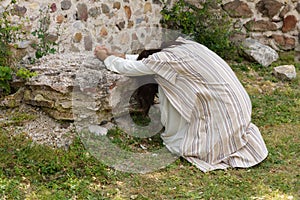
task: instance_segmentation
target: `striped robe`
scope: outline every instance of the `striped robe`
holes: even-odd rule
[[[244,168],[253,166],[259,163],[267,157],[268,151],[259,130],[251,121],[251,116],[252,106],[249,96],[228,64],[217,55],[201,44],[181,38],[176,40],[183,43],[183,44],[167,48],[150,56],[142,61],[144,64],[156,73],[156,80],[173,106],[188,123],[188,127],[184,136],[180,150],[180,155],[195,165],[204,172],[217,169],[224,169],[230,166]]]

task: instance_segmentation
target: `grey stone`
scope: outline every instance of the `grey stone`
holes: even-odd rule
[[[121,100],[127,99],[133,94],[137,80],[134,78],[130,78],[108,71],[102,62],[95,58],[92,52],[83,52],[79,53],[70,53],[54,54],[48,55],[40,59],[38,63],[28,66],[29,70],[36,71],[38,75],[28,80],[24,88],[24,92],[23,103],[41,108],[48,115],[57,120],[73,120],[78,121],[84,125],[89,124],[99,124],[104,121],[110,121],[113,117],[119,113],[127,113],[121,109],[128,109]],[[118,107],[115,111],[113,107]]]
[[[297,12],[300,13],[300,2],[299,2],[296,7]]]
[[[77,14],[78,20],[87,21],[88,17],[88,12],[87,5],[84,3],[79,3],[77,6]]]
[[[70,0],[63,0],[61,3],[61,9],[64,10],[69,10],[71,8],[72,4]]]
[[[50,34],[46,34],[45,36],[45,40],[48,42],[52,42],[53,43],[57,41],[58,39],[58,35]]]
[[[252,31],[262,32],[267,31],[276,31],[278,28],[276,24],[270,21],[262,20],[251,20],[249,21],[244,25],[247,30]]]
[[[160,0],[153,0],[153,2],[152,0],[153,4],[155,4],[162,5],[162,1]]]
[[[283,22],[282,31],[284,33],[288,32],[295,29],[298,21],[296,16],[292,15],[289,15],[285,17]]]
[[[260,0],[256,5],[257,8],[259,12],[261,12],[263,15],[264,16],[271,18],[275,16],[280,10],[283,5],[283,4],[275,0]]]
[[[19,41],[17,44],[17,48],[21,49],[25,49],[29,47],[32,42],[33,41],[25,40],[23,41]]]
[[[97,17],[101,14],[101,8],[99,7],[93,7],[89,9],[88,14],[92,17],[96,18]]]
[[[0,101],[0,107],[5,107],[12,108],[20,106],[23,100],[24,92],[24,88],[20,88],[16,93],[6,96],[5,97],[5,98]]]
[[[283,9],[281,11],[279,15],[280,18],[284,18],[284,17],[291,9],[291,5],[287,4],[288,5],[285,5]]]
[[[13,14],[17,15],[21,17],[23,17],[26,13],[27,12],[27,8],[24,6],[20,7],[22,6],[14,5]]]
[[[90,51],[92,51],[93,45],[93,41],[91,36],[89,35],[87,36],[85,36],[84,39],[84,44],[85,50]]]
[[[260,42],[251,38],[247,38],[242,44],[243,46],[243,50],[246,55],[248,58],[257,62],[263,66],[268,66],[279,58],[279,56],[277,52],[273,49],[270,47],[260,43]]]
[[[281,35],[273,34],[272,37],[276,43],[279,49],[287,50],[291,50],[295,48],[296,44],[296,39],[292,37],[284,36],[286,35]]]
[[[47,99],[41,94],[36,94],[33,99],[35,103],[36,102],[39,106],[40,105],[44,107],[53,108],[54,106],[54,102],[51,100]]]
[[[77,21],[72,24],[72,25],[75,29],[82,30],[85,28],[85,24],[84,26],[83,22],[79,21]]]
[[[242,1],[236,0],[225,4],[223,7],[224,10],[232,17],[239,17],[248,18],[253,16],[253,13],[249,7],[247,3],[246,3]]]
[[[93,133],[98,136],[103,136],[107,134],[108,131],[109,130],[101,126],[95,125],[90,125],[89,127],[88,125],[88,130],[92,133]]]
[[[121,21],[123,22],[120,22],[117,24],[116,25],[119,30],[121,30],[125,28],[125,21]]]
[[[93,47],[93,41],[91,36],[90,35],[86,35],[88,36],[85,36],[83,40],[84,40],[84,47],[86,51],[92,51]]]
[[[144,18],[142,16],[141,18],[137,18],[136,20],[136,24],[139,24],[143,22],[144,20]]]
[[[69,49],[70,52],[80,52],[80,49],[73,44],[71,44],[71,47]]]
[[[0,15],[2,18],[2,14],[5,10],[2,6],[1,4],[0,7]]]
[[[295,78],[296,78],[296,70],[294,65],[281,65],[283,66],[278,66],[274,68],[273,72],[276,77],[282,80],[291,80]]]
[[[114,2],[113,4],[113,8],[119,10],[121,7],[121,3],[119,2]]]
[[[107,4],[103,4],[101,5],[102,11],[104,14],[108,14],[110,11],[109,6]]]
[[[57,8],[56,3],[52,3],[50,6],[50,12],[52,13],[57,11]]]

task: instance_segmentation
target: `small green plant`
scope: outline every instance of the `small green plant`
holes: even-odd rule
[[[40,17],[38,25],[38,28],[32,32],[32,35],[38,38],[38,42],[32,45],[36,50],[35,54],[36,58],[37,59],[38,59],[49,54],[53,54],[56,53],[57,49],[54,47],[58,45],[58,44],[50,39],[49,38],[49,31],[50,21],[49,6],[48,9],[46,11],[40,10]]]
[[[20,38],[18,37],[21,33],[21,26],[17,24],[12,23],[10,19],[12,7],[17,2],[14,0],[12,0],[10,4],[5,7],[3,12],[0,15],[0,51],[1,55],[0,60],[0,66],[4,67],[5,66],[10,66],[14,63],[14,59],[13,59],[11,50],[10,50],[13,45],[13,43],[17,41]]]
[[[178,0],[170,9],[166,4],[161,11],[162,17],[161,23],[165,28],[179,30],[184,34],[192,37],[196,41],[206,46],[210,49],[218,54],[223,58],[228,59],[233,59],[233,56],[237,55],[236,53],[237,47],[230,41],[230,37],[235,32],[232,29],[231,22],[227,14],[220,9],[215,8],[219,0],[209,0],[205,1],[202,5],[198,7],[184,0]]]
[[[26,32],[22,28],[22,18],[20,23],[16,23],[11,21],[14,11],[14,7],[17,1],[13,0],[4,8],[4,11],[0,15],[0,24],[1,22],[0,29],[0,55],[1,53],[0,62],[0,96],[8,94],[11,92],[10,83],[14,76],[14,75],[22,79],[27,79],[31,77],[36,75],[36,73],[32,72],[25,68],[16,68],[16,64],[18,61],[12,52],[12,48],[15,48],[15,44],[19,41],[26,37]]]
[[[9,81],[13,80],[12,79],[12,72],[11,68],[7,67],[0,66],[0,89],[2,88],[4,91],[4,93],[9,93],[10,91]]]
[[[16,76],[18,76],[20,78],[25,80],[32,77],[37,75],[37,74],[36,72],[32,72],[29,70],[23,67],[22,67],[17,71]]]

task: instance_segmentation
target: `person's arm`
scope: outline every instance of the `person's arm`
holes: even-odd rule
[[[142,61],[132,60],[128,60],[134,58],[134,56],[133,56],[126,55],[126,58],[128,57],[130,59],[124,59],[123,58],[112,55],[110,56],[108,56],[104,61],[104,63],[109,70],[128,76],[138,76],[154,74],[154,72],[147,67]]]
[[[155,73],[147,67],[143,62],[139,61],[136,60],[138,56],[139,55],[127,55],[120,53],[112,52],[109,50],[104,46],[97,46],[95,49],[94,53],[96,57],[102,61],[104,61],[104,63],[109,70],[122,74],[129,76],[139,76],[153,74]],[[124,59],[127,58],[129,59]]]
[[[114,52],[110,50],[106,47],[102,45],[97,45],[94,51],[94,55],[99,59],[102,61],[103,61],[109,56],[114,56],[119,57],[125,59],[133,60],[137,60],[137,59],[139,55],[137,54],[127,54],[116,52]]]
[[[126,56],[126,55],[122,53],[114,52],[110,52],[109,50],[108,55],[108,56],[112,56],[110,55],[122,58],[124,58],[125,60]]]
[[[125,54],[125,58],[128,60],[132,60],[136,61],[139,55],[137,54]]]

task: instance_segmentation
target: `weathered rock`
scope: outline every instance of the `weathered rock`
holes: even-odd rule
[[[124,9],[127,19],[130,19],[132,14],[131,9],[129,6],[124,6]]]
[[[53,55],[42,58],[40,62],[33,66],[29,66],[31,70],[36,71],[39,75],[30,79],[26,84],[26,87],[24,97],[24,102],[31,105],[40,107],[44,110],[51,116],[56,119],[65,120],[73,120],[72,107],[69,106],[72,105],[72,92],[77,71],[80,67],[83,62],[84,55],[72,54],[64,55]]]
[[[205,2],[205,0],[186,0],[184,1],[196,7],[201,9],[202,7],[203,9],[203,5]],[[210,1],[209,4],[214,4],[215,2],[214,1]],[[169,5],[171,0],[167,0],[169,1],[168,3]],[[156,0],[153,0],[153,4],[154,2]],[[161,0],[157,0],[159,1]]]
[[[297,12],[300,13],[300,2],[299,2],[296,7]]]
[[[148,12],[152,12],[152,6],[150,2],[147,2],[144,6],[144,14],[146,14]]]
[[[246,39],[247,37],[247,35],[243,33],[234,33],[236,34],[232,34],[230,38],[230,42],[231,41],[235,43],[240,43]]]
[[[134,26],[134,22],[132,21],[128,21],[127,28],[129,29],[133,27]]]
[[[134,91],[137,89],[137,85],[141,82],[138,78],[130,78],[108,71],[102,62],[97,59],[91,52],[83,53],[72,53],[48,55],[42,58],[39,62],[34,65],[30,65],[29,69],[37,72],[38,76],[34,77],[27,81],[24,90],[24,95],[23,102],[29,105],[39,107],[51,117],[58,120],[76,120],[83,123],[94,124],[99,124],[103,121],[109,121],[114,117],[122,114],[128,112],[129,108],[127,104]],[[142,83],[147,79],[143,78]]]
[[[294,65],[284,65],[276,67],[275,67],[273,72],[276,77],[282,80],[291,80],[295,78],[296,78],[296,70]]]
[[[154,5],[155,4],[162,5],[162,1],[158,0],[153,0]]]
[[[119,2],[114,2],[113,4],[113,8],[119,10],[121,6],[121,3]]]
[[[52,3],[50,6],[50,12],[52,13],[57,11],[57,8],[56,3]]]
[[[86,51],[91,51],[93,47],[93,41],[91,36],[89,35],[87,36],[85,36],[84,39],[84,46]]]
[[[249,38],[247,38],[242,44],[244,48],[243,47],[244,52],[249,59],[254,60],[259,63],[263,66],[269,66],[272,62],[276,61],[279,57],[278,53],[274,50],[268,46],[264,45],[260,43],[256,40]]]
[[[239,17],[248,18],[253,16],[253,13],[249,7],[247,3],[237,0],[224,4],[223,8],[229,15],[229,16],[237,18]]]
[[[64,21],[65,17],[64,16],[60,14],[60,16],[59,14],[56,18],[56,22],[59,24],[62,24]]]
[[[64,10],[69,10],[71,8],[72,4],[70,0],[63,0],[61,3],[61,9]]]
[[[19,41],[17,44],[17,48],[21,49],[25,49],[29,47],[32,42],[33,41],[27,40],[21,40],[23,41]]]
[[[288,16],[284,18],[282,30],[283,33],[288,32],[295,29],[296,27],[297,22],[297,18],[293,15],[288,15]]]
[[[83,35],[82,37],[82,33],[78,32],[76,33],[75,33],[73,37],[73,41],[76,43],[79,43],[82,39]]]
[[[24,6],[20,7],[22,6],[14,5],[14,8],[12,13],[21,17],[22,16],[23,17],[26,13],[27,12],[27,8]]]
[[[78,20],[86,21],[88,18],[88,12],[87,5],[83,3],[79,3],[77,6],[77,14]]]
[[[259,12],[261,12],[263,15],[264,16],[271,18],[275,16],[280,10],[283,5],[283,4],[275,0],[262,0],[257,3],[256,6]]]
[[[107,14],[110,12],[109,6],[107,4],[103,4],[101,5],[102,13]]]
[[[22,59],[22,62],[26,60],[26,58],[28,58],[26,49],[22,48],[19,47],[24,47],[29,44],[28,43],[24,41],[25,43],[26,44],[18,43],[14,45],[14,46],[10,48],[10,52],[12,56],[11,58],[16,59],[14,60],[19,60],[21,61]],[[18,88],[18,83],[21,83],[22,85],[22,80],[19,80],[13,79],[13,83],[12,81],[11,84],[15,84],[16,82],[16,88]],[[14,87],[14,85],[11,86]],[[1,58],[2,54],[0,57]],[[0,95],[1,97],[1,92]],[[26,45],[24,46],[22,45]]]
[[[102,27],[100,31],[100,36],[102,36],[103,37],[108,35],[108,33],[107,28],[103,27]]]
[[[278,45],[279,48],[283,50],[290,50],[295,48],[296,43],[296,39],[291,37],[289,37],[282,35],[273,34],[272,37]]]
[[[24,88],[20,88],[16,93],[6,96],[5,97],[5,98],[0,101],[0,107],[5,107],[12,108],[20,106],[23,100],[24,92]]]
[[[101,126],[95,125],[90,125],[89,127],[88,125],[88,130],[92,133],[98,136],[102,136],[107,134],[108,131],[109,130]]]
[[[116,25],[119,30],[123,30],[125,27],[125,21],[122,21],[117,24]],[[127,40],[127,42],[128,42],[128,41]]]
[[[51,34],[47,34],[45,38],[46,41],[48,42],[52,42],[53,43],[57,41],[58,39],[58,35]]]
[[[289,4],[285,5],[281,12],[280,11],[279,17],[284,18],[284,17],[291,9],[291,5],[287,5]]]
[[[245,25],[246,29],[250,31],[274,31],[278,29],[275,23],[268,21],[262,20],[254,21],[256,20],[252,20],[248,21]]]
[[[295,49],[295,58],[294,59],[297,64],[299,62],[300,64],[300,44],[296,46]]]
[[[93,7],[89,9],[88,14],[92,17],[96,18],[97,17],[101,14],[101,8],[99,7]]]

